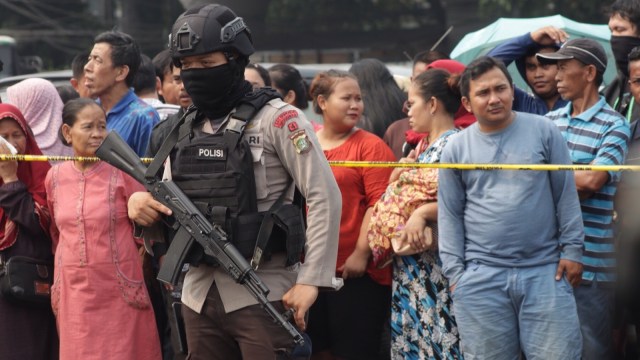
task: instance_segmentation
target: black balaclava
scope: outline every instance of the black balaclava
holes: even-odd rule
[[[611,46],[612,50],[616,63],[617,69],[623,73],[627,77],[629,76],[628,67],[628,55],[635,46],[640,46],[640,37],[630,36],[613,36],[612,34],[610,41]]]
[[[197,109],[201,111],[211,120],[226,116],[240,101],[246,94],[251,92],[253,88],[249,82],[245,81],[244,76],[244,67],[234,59],[230,59],[229,63],[210,68],[206,68],[188,69],[181,72],[181,77],[187,92],[190,96]]]

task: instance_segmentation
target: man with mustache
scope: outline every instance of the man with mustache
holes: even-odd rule
[[[513,110],[543,115],[552,110],[564,107],[568,103],[561,98],[557,90],[555,78],[557,71],[557,66],[553,64],[541,64],[536,57],[536,52],[546,53],[555,52],[559,47],[559,43],[566,41],[568,35],[564,30],[551,26],[546,26],[532,32],[507,40],[490,51],[487,55],[502,60],[507,67],[511,62],[515,61],[516,67],[533,92],[533,95],[516,87],[514,93]]]
[[[579,359],[582,346],[575,300],[571,288],[580,282],[582,269],[581,261],[584,235],[578,198],[572,173],[568,171],[496,171],[439,169],[438,210],[439,248],[444,274],[449,280],[464,359],[518,359],[522,351],[527,359]],[[511,77],[503,63],[491,57],[481,57],[470,63],[461,76],[460,83],[463,105],[476,116],[477,122],[451,138],[442,153],[441,163],[486,163],[567,164],[571,162],[565,141],[556,126],[543,116],[512,111],[513,89]]]
[[[625,159],[630,132],[624,117],[612,109],[598,92],[607,64],[606,54],[602,46],[594,40],[584,38],[567,41],[556,53],[537,53],[538,60],[544,63],[558,63],[557,77],[559,94],[570,103],[563,108],[545,115],[557,124],[567,142],[573,163],[588,165],[622,165]],[[612,359],[612,339],[615,271],[616,267],[613,222],[613,201],[621,172],[587,171],[575,171],[575,182],[580,197],[585,233],[585,250],[583,258],[584,270],[581,284],[575,290],[575,294],[583,339],[583,359]]]

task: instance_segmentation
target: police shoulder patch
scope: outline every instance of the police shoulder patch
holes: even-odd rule
[[[311,148],[311,142],[308,136],[304,130],[300,130],[295,132],[289,136],[298,154],[302,154],[308,152]]]
[[[297,118],[298,116],[298,112],[294,110],[289,110],[280,114],[276,119],[273,124],[275,127],[279,128],[283,128],[283,127],[287,121],[293,118]]]

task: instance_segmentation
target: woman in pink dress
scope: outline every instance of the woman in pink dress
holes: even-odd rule
[[[133,192],[144,190],[134,179],[106,163],[73,161],[56,165],[49,171],[45,183],[49,208],[52,214],[52,236],[55,252],[55,271],[52,292],[52,307],[56,317],[60,340],[60,358],[67,360],[79,359],[156,360],[161,358],[159,341],[150,300],[144,284],[137,244],[133,236],[133,227],[127,215],[127,200]],[[81,98],[66,103],[63,113],[63,122],[60,133],[64,143],[72,146],[75,156],[92,157],[107,134],[105,113],[93,100]]]

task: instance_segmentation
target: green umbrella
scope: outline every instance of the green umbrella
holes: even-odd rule
[[[484,28],[466,35],[456,46],[451,53],[452,58],[465,64],[480,56],[485,55],[496,46],[506,40],[538,29],[545,26],[554,26],[562,29],[568,33],[571,39],[580,38],[590,38],[596,40],[604,47],[608,57],[608,65],[604,77],[604,86],[612,81],[616,75],[615,60],[612,53],[609,41],[611,35],[607,25],[586,24],[574,21],[560,15],[532,18],[501,18]],[[518,86],[527,87],[513,63],[508,68]]]

